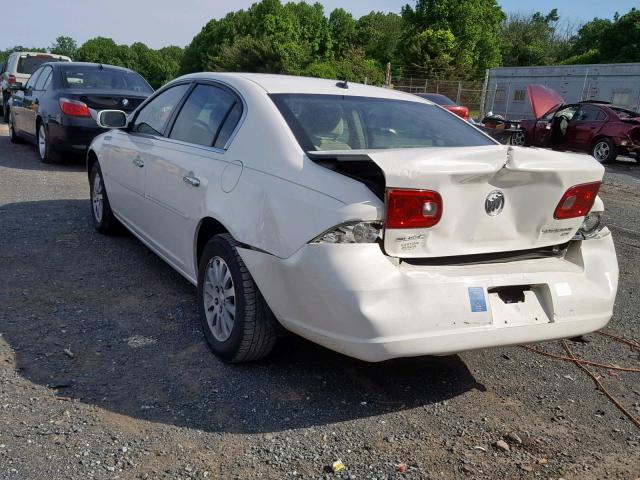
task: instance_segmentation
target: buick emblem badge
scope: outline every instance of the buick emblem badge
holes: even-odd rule
[[[124,98],[126,99],[123,99],[121,103],[123,107],[127,107],[129,104],[129,103],[128,99]]]
[[[503,210],[505,202],[504,196],[502,192],[498,190],[494,190],[487,195],[485,202],[485,209],[486,213],[490,216],[495,216],[499,214]]]

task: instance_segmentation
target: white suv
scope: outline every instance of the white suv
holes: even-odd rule
[[[20,83],[24,86],[35,71],[44,63],[62,61],[71,62],[70,58],[66,56],[47,53],[35,52],[15,52],[10,54],[5,63],[0,66],[0,86],[1,92],[0,99],[1,101],[0,112],[4,117],[5,121],[8,121],[7,109],[9,99],[11,95],[11,85]]]
[[[605,169],[589,156],[500,145],[459,117],[428,101],[409,94],[374,87],[327,80],[259,74],[207,73],[184,76],[166,85],[128,117],[121,111],[102,111],[97,118],[102,126],[117,128],[94,139],[87,158],[93,219],[98,231],[109,232],[120,222],[198,288],[198,303],[205,336],[213,351],[226,362],[254,360],[267,354],[274,345],[279,326],[332,349],[368,361],[427,354],[446,354],[463,350],[580,335],[603,327],[611,319],[619,271],[611,233],[601,222],[603,203],[596,195]]]

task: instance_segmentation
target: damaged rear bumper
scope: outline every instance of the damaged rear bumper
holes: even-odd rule
[[[241,248],[241,255],[274,313],[285,328],[328,348],[367,361],[380,361],[397,357],[452,353],[472,349],[535,342],[584,334],[602,328],[610,320],[618,284],[618,266],[611,234],[606,229],[599,239],[572,242],[564,257],[453,266],[413,265],[385,256],[377,244],[308,244],[287,260],[256,251]]]

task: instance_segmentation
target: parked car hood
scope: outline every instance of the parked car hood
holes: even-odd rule
[[[528,96],[535,118],[539,118],[556,106],[566,103],[561,95],[554,90],[545,86],[537,84],[527,85],[527,90]]]

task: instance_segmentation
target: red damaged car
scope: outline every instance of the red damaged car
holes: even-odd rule
[[[602,163],[612,162],[618,155],[636,154],[636,158],[640,158],[640,113],[597,101],[588,101],[571,104],[566,104],[561,96],[553,90],[541,85],[530,85],[526,88],[536,120],[523,120],[519,122],[521,131],[514,134],[511,139],[510,144],[546,147],[562,150],[570,150],[590,153],[595,159]]]

